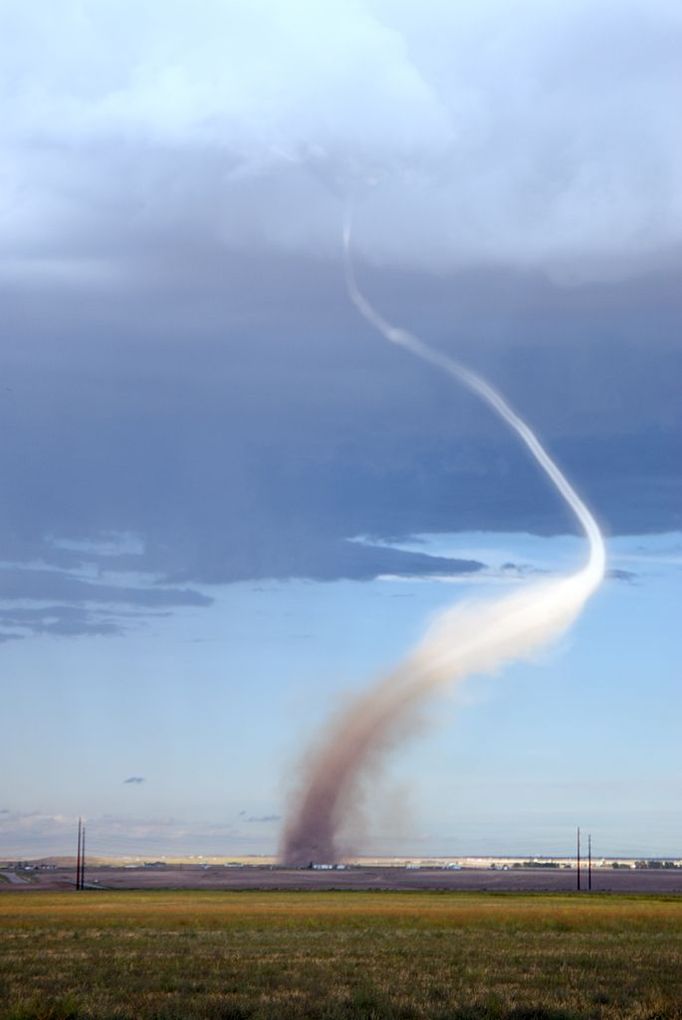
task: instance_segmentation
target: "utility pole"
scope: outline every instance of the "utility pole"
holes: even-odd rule
[[[588,891],[591,891],[592,887],[592,853],[591,836],[591,832],[588,836]]]
[[[580,852],[581,848],[580,827],[578,827],[577,830],[577,891],[580,891],[581,887],[581,883]]]
[[[78,823],[77,846],[76,875],[76,890],[80,890],[81,855],[82,839],[82,821],[79,816]]]
[[[80,878],[80,889],[84,890],[85,866],[85,826],[84,822],[82,827],[81,848]]]

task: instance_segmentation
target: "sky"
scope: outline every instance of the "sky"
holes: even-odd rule
[[[682,856],[678,616],[682,577],[681,398],[682,142],[676,120],[682,92],[682,12],[665,0],[538,3],[375,0],[174,2],[4,0],[0,7],[0,691],[0,857],[70,851],[78,815],[86,816],[93,853],[273,853],[306,751],[329,716],[406,652],[439,608],[577,567],[587,553],[570,516],[518,443],[473,396],[377,337],[349,302],[342,277],[341,232],[345,206],[354,202],[354,255],[359,283],[383,314],[487,377],[534,426],[601,522],[609,549],[609,576],[571,633],[537,660],[471,680],[427,710],[417,733],[394,752],[364,794],[356,838],[359,851],[402,854],[570,854],[576,824],[591,828],[597,853]]]

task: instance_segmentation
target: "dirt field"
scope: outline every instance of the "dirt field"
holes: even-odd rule
[[[654,897],[387,892],[71,892],[26,894],[18,889],[0,897],[0,1020],[349,1020],[354,1017],[383,1020],[682,1020],[682,898]]]
[[[236,867],[185,865],[160,867],[91,867],[86,871],[88,885],[105,889],[117,889],[290,890],[431,890],[523,892],[572,892],[576,886],[576,870],[547,868],[510,870],[464,869],[458,871],[428,868],[412,869],[393,867],[357,867],[336,871],[288,870],[266,866],[258,867],[248,866]],[[619,869],[601,868],[592,870],[592,888],[594,892],[666,894],[682,894],[682,869]],[[23,883],[19,886],[0,880],[0,893],[19,888],[26,891],[69,889],[74,883],[73,868],[60,868],[56,870],[18,873]],[[587,874],[582,874],[583,891],[587,889]]]

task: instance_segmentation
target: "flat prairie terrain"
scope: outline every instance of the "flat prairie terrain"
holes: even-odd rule
[[[86,878],[87,884],[106,890],[242,890],[320,891],[347,890],[499,892],[536,892],[571,893],[576,887],[576,869],[531,868],[500,870],[467,867],[461,870],[427,867],[412,869],[404,867],[356,866],[343,870],[288,869],[269,866],[250,866],[230,867],[192,864],[179,867],[172,865],[160,867],[87,865]],[[595,868],[593,872],[593,892],[682,894],[682,868],[666,869],[625,869]],[[73,888],[75,867],[28,872],[0,871],[0,894],[20,888],[25,892],[66,890]],[[587,885],[587,876],[583,870],[583,890]]]
[[[437,1018],[441,1020],[621,1020],[682,1020],[682,900],[676,897],[415,892],[162,891],[57,893],[9,891],[0,900],[0,1020],[215,1020],[312,1018],[316,1020]]]

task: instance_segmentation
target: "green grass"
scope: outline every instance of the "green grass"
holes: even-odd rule
[[[311,1018],[317,1020],[437,1018],[441,1020],[682,1020],[682,900],[670,898],[432,893],[184,892],[2,893],[0,905],[0,1020],[218,1020]]]

